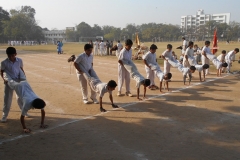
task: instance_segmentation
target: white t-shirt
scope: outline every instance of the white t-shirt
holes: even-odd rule
[[[220,54],[217,58],[220,62],[225,60],[225,55],[224,54]]]
[[[7,75],[11,77],[11,79],[19,79],[20,71],[22,67],[23,69],[23,63],[21,59],[20,58],[16,58],[16,61],[14,63],[7,58],[5,60],[1,62],[1,70],[5,70],[3,71],[6,72]],[[6,78],[8,77],[3,77]]]
[[[162,54],[162,57],[163,55],[166,59],[170,59],[171,60],[173,56],[172,53],[172,51],[165,50]]]
[[[118,51],[119,53],[123,47],[124,46],[120,43],[117,43]]]
[[[194,56],[194,50],[191,48],[189,46],[186,50],[185,55],[184,53],[185,57],[187,54],[188,58],[192,58],[193,60]]]
[[[140,88],[141,84],[143,84],[143,83],[145,79],[144,77],[137,77],[137,79],[134,78],[136,82],[136,88]]]
[[[105,47],[105,43],[104,42],[100,42],[100,45],[99,43],[100,48],[104,48]]]
[[[227,61],[231,61],[235,60],[235,54],[233,49],[232,51],[228,52],[225,57],[226,62]]]
[[[97,83],[96,89],[96,93],[100,94],[99,95],[99,97],[103,97],[105,93],[109,92],[107,93],[112,94],[112,91],[109,91],[107,87],[107,83],[99,83],[98,85]]]
[[[212,62],[216,68],[217,69],[223,68],[222,67],[222,62],[221,62],[216,58],[212,60]]]
[[[126,48],[123,48],[120,52],[118,56],[118,60],[127,60],[127,61],[132,59],[132,49],[128,50],[130,51],[126,50]]]
[[[204,46],[202,50],[202,54],[204,50],[205,54],[206,53],[212,54],[210,48],[205,46]]]
[[[159,79],[160,82],[163,82],[164,78],[164,74],[161,70],[157,70],[156,69],[155,74]]]
[[[86,71],[87,72],[92,68],[93,58],[92,54],[91,54],[88,56],[85,52],[81,54],[73,61],[75,62],[79,65],[80,69],[82,69]],[[79,74],[80,74],[78,71],[78,70],[75,71]]]
[[[183,73],[183,77],[184,76],[188,74],[190,75],[191,73],[189,68],[183,67],[183,65],[179,65],[178,70]]]
[[[156,61],[156,53],[151,53],[150,51],[146,53],[143,57],[144,61],[145,59],[147,63],[149,65],[158,65]],[[145,65],[145,68],[147,68],[149,67]]]
[[[97,41],[94,42],[94,47],[98,48],[98,46],[99,42]]]
[[[37,99],[38,98],[39,98],[33,91],[28,82],[26,81],[22,81],[18,83],[15,83],[14,87],[13,87],[16,92],[16,93],[21,101],[22,101],[23,106],[22,107],[22,111],[21,113],[24,117],[27,113],[29,109],[30,110],[32,107],[33,109],[32,104],[33,100]]]
[[[195,65],[196,70],[200,72],[203,71],[203,65]]]
[[[184,40],[183,43],[183,50],[187,48],[188,45],[186,40]]]

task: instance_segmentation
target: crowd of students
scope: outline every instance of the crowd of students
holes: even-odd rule
[[[226,67],[230,73],[230,69],[231,63],[235,61],[235,56],[239,51],[238,47],[227,53],[223,50],[221,55],[217,57],[212,54],[210,48],[209,49],[210,42],[206,41],[204,46],[201,51],[202,64],[199,64],[194,56],[194,43],[190,41],[187,44],[183,41],[182,52],[182,60],[177,60],[176,55],[172,53],[172,45],[168,43],[166,50],[161,55],[164,61],[163,72],[157,62],[156,51],[159,48],[154,44],[151,45],[149,51],[142,56],[143,62],[145,66],[146,77],[140,74],[136,66],[133,62],[132,49],[133,42],[129,39],[126,39],[124,47],[118,43],[117,55],[118,61],[118,85],[114,80],[110,80],[106,83],[101,81],[94,70],[93,59],[93,55],[97,55],[95,49],[99,47],[97,43],[95,48],[93,44],[85,44],[84,48],[84,52],[72,60],[76,69],[77,77],[79,81],[82,94],[83,103],[88,104],[92,103],[99,104],[101,113],[106,111],[103,107],[102,99],[105,93],[109,93],[109,98],[113,108],[119,108],[113,101],[112,91],[117,88],[117,96],[122,96],[122,87],[125,82],[125,96],[133,97],[130,87],[130,81],[131,77],[136,83],[137,93],[137,99],[142,100],[146,99],[147,88],[152,89],[159,89],[160,92],[163,92],[163,85],[166,85],[167,90],[169,91],[169,83],[171,80],[172,75],[170,71],[172,66],[178,69],[183,75],[183,83],[187,85],[186,81],[188,78],[188,85],[191,83],[192,75],[196,70],[199,72],[199,78],[201,82],[205,80],[205,76],[210,73],[208,71],[210,61],[213,63],[217,70],[217,74],[219,77]],[[26,79],[23,67],[23,63],[20,58],[16,57],[17,53],[15,47],[8,47],[6,51],[8,58],[1,62],[1,76],[5,84],[4,95],[3,116],[1,120],[2,122],[6,122],[11,106],[13,91],[15,91],[17,95],[17,101],[21,111],[21,116],[20,120],[25,133],[28,133],[32,131],[25,125],[24,117],[29,115],[26,113],[32,108],[41,109],[41,115],[42,115],[40,128],[45,128],[48,126],[44,124],[45,113],[44,108],[46,105],[44,101],[35,94]],[[88,100],[88,85],[91,91],[90,98],[92,100]],[[155,76],[159,81],[159,86],[154,83]],[[140,87],[143,86],[143,95],[140,97]]]

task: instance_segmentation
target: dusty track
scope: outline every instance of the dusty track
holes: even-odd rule
[[[47,102],[46,113],[46,123],[50,126],[48,130],[39,130],[40,114],[38,110],[31,110],[29,113],[33,116],[27,119],[26,123],[34,132],[29,135],[23,135],[19,119],[20,113],[14,98],[7,124],[0,124],[0,159],[51,159],[55,158],[62,159],[240,159],[240,133],[239,129],[240,123],[239,90],[240,84],[238,75],[230,75],[223,78],[216,79],[215,75],[211,75],[206,79],[210,81],[199,84],[197,72],[194,75],[193,86],[187,88],[183,86],[181,74],[176,69],[172,69],[173,79],[170,85],[172,92],[161,94],[157,91],[147,90],[147,94],[150,99],[143,102],[138,102],[135,97],[117,97],[114,91],[114,101],[123,108],[112,110],[107,94],[104,98],[104,106],[109,112],[102,114],[99,111],[99,106],[94,104],[86,105],[82,104],[80,89],[76,76],[75,71],[70,75],[69,70],[69,65],[66,60],[69,55],[62,55],[39,53],[19,52],[18,56],[22,58],[24,63],[24,68],[29,82],[36,93]],[[105,82],[112,79],[117,81],[117,64],[115,58],[111,59],[102,57],[94,57],[94,67],[101,80]],[[137,64],[138,69],[144,76],[146,75],[143,64]],[[3,83],[0,83],[0,101],[3,102]],[[135,82],[131,80],[131,90],[133,94],[136,94]],[[4,51],[0,51],[0,61],[6,57]],[[155,81],[158,84],[157,78]]]

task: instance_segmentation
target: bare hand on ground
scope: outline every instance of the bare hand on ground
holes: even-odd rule
[[[40,127],[41,128],[46,129],[44,128],[48,128],[48,125],[41,124]]]
[[[24,129],[23,128],[24,133],[30,133],[32,131],[28,128]]]

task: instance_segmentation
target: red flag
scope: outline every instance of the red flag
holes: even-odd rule
[[[214,54],[218,51],[217,48],[218,50],[217,43],[217,27],[214,32],[213,43],[212,53]]]

